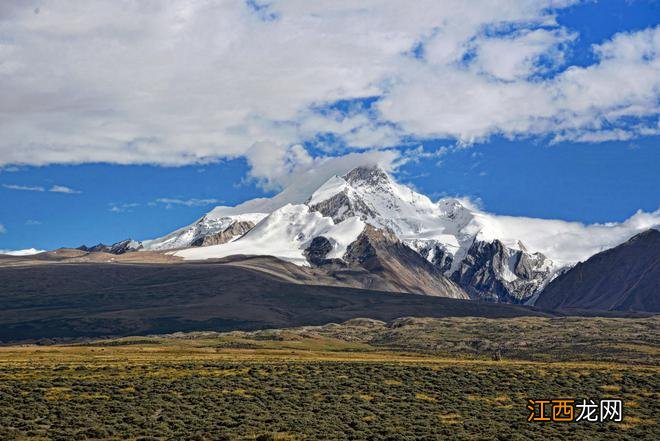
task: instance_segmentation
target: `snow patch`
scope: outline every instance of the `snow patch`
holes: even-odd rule
[[[142,241],[143,250],[154,251],[168,250],[188,247],[196,238],[222,232],[236,222],[243,221],[248,221],[256,224],[266,217],[268,213],[248,213],[231,216],[217,217],[211,212],[192,224],[175,231],[163,237],[151,240]]]
[[[321,236],[327,237],[334,246],[328,257],[340,257],[344,255],[349,244],[356,240],[365,227],[365,223],[355,216],[335,225],[331,218],[322,216],[319,212],[310,212],[308,205],[296,205],[288,204],[267,216],[251,230],[239,239],[229,243],[198,248],[190,248],[172,253],[187,260],[196,260],[225,257],[238,254],[255,255],[270,255],[303,266],[309,265],[303,253],[314,237]]]
[[[340,193],[344,191],[348,188],[348,183],[343,178],[336,176],[331,178],[318,189],[312,195],[307,203],[307,205],[313,206],[327,200]]]

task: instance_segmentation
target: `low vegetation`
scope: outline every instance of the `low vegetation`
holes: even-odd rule
[[[247,333],[202,333],[120,339],[66,346],[12,346],[0,348],[0,439],[46,440],[93,439],[251,440],[376,439],[407,440],[444,439],[520,440],[525,439],[660,439],[658,422],[660,381],[655,330],[656,319],[634,319],[616,327],[606,319],[596,319],[581,327],[564,324],[563,340],[559,324],[548,325],[543,319],[486,322],[467,319],[416,320],[385,324],[364,319],[342,325]],[[620,423],[529,423],[527,398],[618,398],[624,400],[624,420]],[[562,342],[541,361],[543,348],[511,351],[506,349],[495,357],[492,350],[459,350],[459,341],[485,337],[492,331],[526,338],[533,345],[536,325],[551,326],[548,337]],[[602,338],[607,345],[587,350],[585,340]],[[497,348],[504,342],[493,336],[487,337]],[[584,335],[571,334],[577,328],[586,329]],[[409,338],[411,348],[398,347]],[[603,357],[592,356],[602,350]]]
[[[455,358],[506,359],[533,361],[605,361],[655,365],[660,357],[660,347],[658,340],[660,333],[660,316],[644,318],[562,317],[555,318],[533,317],[521,317],[506,319],[493,319],[470,317],[422,318],[406,317],[387,322],[368,319],[355,319],[339,324],[246,332],[173,334],[167,339],[158,339],[162,343],[168,340],[195,346],[247,348],[293,348],[332,349],[346,351],[388,350],[421,353]],[[122,341],[129,345],[134,339]],[[122,340],[115,340],[108,344],[116,344]]]

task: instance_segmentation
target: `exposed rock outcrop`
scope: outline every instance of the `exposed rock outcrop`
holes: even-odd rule
[[[236,221],[222,231],[216,233],[200,236],[191,242],[191,246],[198,247],[222,244],[229,242],[241,236],[251,230],[256,225],[250,221]]]
[[[391,231],[376,228],[367,224],[364,230],[353,243],[348,246],[342,260],[325,258],[332,248],[332,244],[324,237],[315,237],[304,252],[310,264],[323,269],[337,279],[351,278],[360,280],[362,285],[370,288],[456,298],[467,299],[468,295],[458,286],[447,278],[429,262],[412,249],[403,243]]]
[[[111,245],[106,245],[102,243],[89,247],[82,245],[76,249],[87,252],[101,252],[118,255],[142,249],[142,245],[141,242],[130,239],[122,240]]]
[[[521,303],[535,294],[552,273],[545,256],[540,253],[530,254],[520,250],[514,250],[503,245],[498,239],[492,242],[477,241],[473,243],[458,268],[449,277],[466,290],[472,298],[498,302]]]
[[[341,222],[350,217],[355,216],[359,217],[363,220],[367,220],[371,217],[377,216],[361,199],[356,197],[350,198],[348,196],[347,191],[343,191],[324,201],[310,206],[310,211],[316,211],[327,217],[331,217],[335,223]]]
[[[304,254],[308,261],[314,266],[320,266],[334,263],[338,263],[336,259],[330,260],[325,257],[333,250],[333,246],[329,239],[323,236],[319,236],[314,238],[313,238],[308,247],[304,252]]]

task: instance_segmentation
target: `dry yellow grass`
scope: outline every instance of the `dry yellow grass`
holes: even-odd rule
[[[329,361],[333,362],[356,362],[410,364],[432,366],[438,368],[461,365],[487,369],[491,366],[536,366],[538,375],[543,377],[549,368],[583,369],[582,373],[587,376],[592,369],[625,370],[633,369],[660,373],[660,366],[643,365],[633,366],[621,363],[607,362],[541,362],[518,360],[494,360],[442,357],[427,354],[372,350],[363,352],[357,351],[349,351],[297,349],[244,349],[200,347],[176,343],[169,344],[114,346],[83,346],[71,345],[37,346],[29,345],[0,347],[0,371],[3,366],[28,366],[35,363],[42,365],[65,365],[114,366],[128,363],[132,365],[149,364],[166,360],[168,364],[191,363],[210,361],[277,363]],[[229,371],[200,374],[203,375],[230,375],[235,374]],[[175,371],[154,375],[177,375]],[[20,374],[30,376],[29,369]]]
[[[660,367],[644,364],[577,362],[542,362],[439,357],[431,355],[380,350],[357,351],[328,350],[328,341],[309,349],[276,348],[277,342],[269,341],[270,348],[242,349],[213,347],[214,341],[204,343],[165,339],[151,345],[141,342],[116,347],[109,345],[29,346],[0,348],[0,391],[15,399],[16,415],[5,417],[5,427],[18,432],[17,419],[38,434],[43,423],[30,419],[35,406],[63,409],[63,413],[50,414],[49,424],[57,425],[63,415],[75,415],[71,422],[58,428],[61,434],[72,435],[72,425],[96,424],[113,433],[126,429],[126,423],[109,412],[101,422],[92,419],[94,409],[113,409],[120,405],[128,414],[141,416],[130,425],[141,424],[142,435],[155,428],[175,440],[192,420],[199,428],[210,431],[216,421],[227,421],[226,432],[243,435],[239,439],[253,439],[251,433],[268,433],[271,440],[318,439],[319,433],[334,440],[350,426],[375,437],[386,425],[388,433],[406,433],[411,436],[422,429],[441,437],[464,435],[468,438],[482,431],[493,436],[522,418],[529,392],[535,390],[538,397],[552,398],[557,391],[578,397],[600,398],[611,395],[624,400],[624,415],[628,418],[610,429],[617,435],[638,436],[652,433],[657,426],[646,403],[657,398],[656,386]],[[561,434],[560,427],[547,425],[543,429],[548,436]],[[339,412],[350,415],[338,429],[334,417]],[[523,424],[522,429],[532,436],[537,428]],[[576,428],[588,438],[590,425]],[[475,415],[483,415],[478,427],[474,425]],[[287,420],[287,425],[274,426],[273,421]],[[300,409],[318,409],[311,416]],[[29,401],[21,398],[24,393],[33,398]],[[325,426],[315,432],[322,421]],[[178,424],[169,426],[174,418]]]

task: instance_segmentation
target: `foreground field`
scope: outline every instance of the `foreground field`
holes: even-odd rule
[[[25,349],[3,354],[4,363],[0,369],[0,400],[3,404],[0,427],[3,439],[100,439],[112,438],[153,439],[255,439],[318,439],[525,439],[542,436],[582,439],[600,436],[609,439],[658,439],[658,369],[611,365],[577,364],[563,365],[513,362],[461,361],[383,353],[341,354],[331,352],[224,350],[219,353],[170,347],[133,346],[118,348],[56,348],[45,350]],[[610,396],[624,399],[626,415],[623,423],[553,423],[527,423],[526,398],[586,397],[601,398]]]
[[[84,345],[0,348],[0,439],[209,439],[285,439],[395,439],[560,439],[660,439],[658,422],[660,379],[653,337],[655,318],[621,323],[620,330],[638,328],[637,342],[625,352],[606,352],[613,361],[534,361],[523,352],[516,358],[485,357],[477,353],[461,357],[441,355],[433,348],[408,353],[375,344],[384,331],[364,332],[366,328],[380,329],[382,324],[366,320],[322,328],[334,329],[334,336],[323,336],[321,328],[218,334],[212,333],[101,341]],[[528,423],[527,398],[615,398],[624,400],[624,422]],[[502,326],[513,329],[526,319],[482,324],[461,318],[456,328],[467,342],[475,338],[467,331]],[[429,332],[436,332],[442,322],[421,320],[426,333],[413,332],[410,323],[401,326],[412,343],[428,341]],[[532,319],[526,327],[542,325],[544,319]],[[597,327],[611,326],[614,319],[584,319],[606,321]],[[624,363],[630,354],[638,354],[638,362]],[[623,344],[621,333],[611,341]],[[564,341],[563,346],[570,354],[571,346]],[[584,339],[576,339],[578,351]]]

